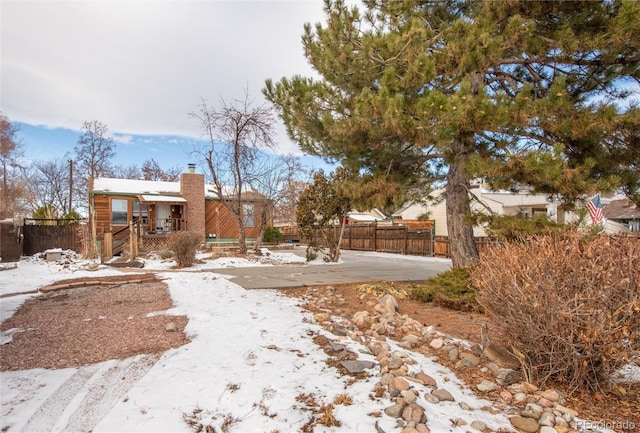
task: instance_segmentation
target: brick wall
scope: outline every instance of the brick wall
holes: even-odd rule
[[[187,200],[185,208],[185,215],[188,231],[201,235],[204,242],[205,236],[205,206],[204,183],[204,174],[182,173],[180,177],[181,196]]]

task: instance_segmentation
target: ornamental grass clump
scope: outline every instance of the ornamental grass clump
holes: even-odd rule
[[[519,356],[529,379],[542,383],[550,380],[565,384],[569,390],[586,389],[594,391],[606,388],[613,373],[631,361],[640,359],[640,238],[601,236],[584,237],[580,232],[569,232],[561,235],[533,237],[526,242],[501,244],[483,251],[479,263],[472,271],[472,282],[478,289],[477,299],[500,331],[509,341],[512,351]]]
[[[179,231],[169,234],[167,241],[167,246],[169,250],[173,251],[178,268],[182,268],[191,266],[195,263],[196,253],[202,242],[202,238],[194,233]]]

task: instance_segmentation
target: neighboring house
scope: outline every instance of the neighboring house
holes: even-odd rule
[[[606,223],[606,228],[608,232],[640,232],[640,210],[630,199],[626,198],[613,197],[612,199],[608,200],[603,198],[603,212]]]
[[[531,218],[539,215],[543,215],[556,222],[567,222],[574,219],[576,215],[565,213],[558,201],[549,201],[548,196],[539,194],[530,194],[526,190],[515,193],[508,191],[494,191],[487,188],[482,181],[478,180],[472,184],[470,192],[471,208],[472,212],[492,213],[498,215],[507,215],[520,216],[524,218]],[[400,223],[402,219],[414,220],[428,216],[429,220],[435,220],[435,236],[448,236],[446,216],[446,203],[442,196],[445,188],[440,188],[431,193],[431,198],[422,203],[414,202],[408,203],[392,215],[395,222]],[[486,230],[481,226],[474,226],[474,236],[487,236]]]
[[[236,220],[215,195],[211,186],[205,184],[204,174],[196,174],[191,166],[188,173],[181,173],[179,182],[168,182],[107,178],[89,179],[89,212],[92,231],[95,240],[100,241],[106,231],[115,233],[124,228],[131,222],[139,222],[144,237],[163,237],[174,231],[186,231],[195,233],[202,237],[203,243],[206,239],[236,239],[240,236]],[[257,237],[259,212],[271,203],[264,196],[254,191],[243,192],[243,216],[248,239]],[[272,224],[270,211],[267,215],[267,225]]]
[[[368,211],[354,211],[348,212],[346,220],[346,224],[365,223],[371,223],[380,222],[386,220],[387,216],[377,208],[375,208]]]

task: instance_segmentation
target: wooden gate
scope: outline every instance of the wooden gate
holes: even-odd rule
[[[78,223],[76,220],[49,220],[27,219],[23,228],[23,254],[28,256],[36,254],[52,248],[57,248],[68,249],[78,251],[78,233],[77,235]],[[48,223],[53,225],[45,225],[42,223]]]

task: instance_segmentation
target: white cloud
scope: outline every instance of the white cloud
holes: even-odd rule
[[[133,141],[133,136],[129,135],[120,135],[114,134],[113,139],[116,143],[123,144],[129,144]]]
[[[52,127],[79,129],[84,120],[98,120],[107,124],[112,132],[119,135],[175,135],[200,137],[198,127],[187,115],[204,98],[216,105],[222,96],[228,102],[242,97],[245,87],[258,104],[264,102],[261,92],[266,78],[277,80],[297,74],[314,75],[303,55],[301,40],[304,22],[323,22],[322,1],[155,1],[133,0],[124,2],[98,1],[32,1],[4,0],[2,4],[1,25],[2,48],[1,85],[2,110],[11,120]],[[300,152],[286,136],[279,121],[277,138],[282,152]]]

